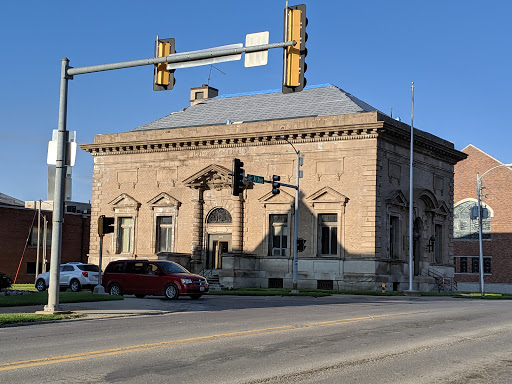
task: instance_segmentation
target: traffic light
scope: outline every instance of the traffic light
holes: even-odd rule
[[[301,238],[298,238],[297,241],[297,251],[299,252],[303,252],[305,250],[306,246],[305,247],[306,240]]]
[[[284,60],[282,93],[290,93],[302,91],[307,82],[304,76],[307,69],[305,61],[307,54],[306,44],[307,38],[306,27],[308,22],[306,16],[306,4],[291,6],[285,9],[285,41],[291,41],[295,40],[297,44],[285,48]]]
[[[166,90],[172,90],[175,82],[174,75],[174,70],[167,70],[167,63],[160,63],[154,65],[154,79],[153,90],[157,91]],[[166,57],[170,55],[175,53],[175,38],[163,39],[158,39],[158,35],[157,37],[155,45],[155,58]]]
[[[105,215],[101,215],[98,219],[98,235],[102,236],[109,233],[113,233],[114,231],[114,226],[115,218],[113,217],[105,217]]]
[[[244,164],[240,159],[236,158],[234,160],[233,158],[232,177],[232,192],[233,196],[239,196],[244,186],[244,174],[245,172],[243,168]]]
[[[280,186],[281,186],[279,182],[280,180],[280,176],[276,175],[273,175],[272,178],[272,194],[274,194],[275,195],[280,193]]]

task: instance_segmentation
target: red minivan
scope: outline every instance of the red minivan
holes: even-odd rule
[[[102,284],[108,293],[112,295],[134,294],[136,297],[141,298],[147,295],[163,295],[169,299],[176,299],[181,295],[189,296],[193,299],[197,299],[209,292],[209,286],[206,278],[189,272],[183,266],[171,261],[158,260],[154,261],[148,260],[120,260],[110,262],[106,268],[102,278]]]

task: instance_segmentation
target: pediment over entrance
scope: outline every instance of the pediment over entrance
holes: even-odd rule
[[[291,206],[293,206],[296,198],[285,191],[281,190],[279,194],[275,195],[270,192],[269,192],[258,199],[260,203],[264,205],[269,204],[287,204]]]
[[[318,203],[325,203],[340,204],[345,206],[349,200],[349,198],[330,187],[327,186],[323,188],[312,194],[306,198],[306,201],[312,206]]]
[[[399,206],[406,207],[408,206],[408,201],[407,199],[401,190],[395,190],[385,199],[386,203]]]
[[[152,206],[153,207],[159,207],[180,206],[181,204],[182,203],[170,195],[164,192],[162,192],[148,202],[148,204]]]
[[[122,208],[127,207],[137,209],[140,207],[141,203],[136,200],[127,194],[123,193],[110,202],[109,204],[113,206],[113,208]]]
[[[439,206],[435,211],[436,214],[444,216],[448,216],[450,212],[450,211],[447,205],[444,201],[440,201],[439,204]]]
[[[203,169],[184,180],[183,181],[184,185],[191,188],[201,188],[219,190],[226,188],[231,188],[232,181],[231,170],[219,165],[211,164]]]

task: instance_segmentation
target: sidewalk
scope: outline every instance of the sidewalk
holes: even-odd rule
[[[133,298],[129,297],[122,300],[92,302],[70,303],[66,303],[60,304],[60,310],[83,314],[87,316],[86,318],[98,318],[113,317],[162,314],[171,312],[167,310],[162,310],[159,300],[152,300]],[[0,314],[15,313],[35,313],[44,310],[44,305],[36,305],[34,306],[0,307]]]

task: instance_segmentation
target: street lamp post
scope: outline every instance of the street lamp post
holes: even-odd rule
[[[481,177],[477,172],[477,198],[478,214],[479,236],[479,268],[480,288],[481,296],[485,296],[484,283],[484,270],[483,253],[482,230],[482,211],[481,200],[482,180],[485,175],[491,171],[497,168],[504,167],[512,167],[512,163],[508,164],[502,164],[494,167],[484,172]]]
[[[293,253],[293,258],[292,271],[293,275],[292,286],[292,293],[298,293],[298,239],[299,211],[299,190],[300,168],[300,153],[289,140],[282,136],[277,136],[275,140],[283,140],[290,144],[294,150],[296,154],[296,172],[295,201],[294,228]]]

